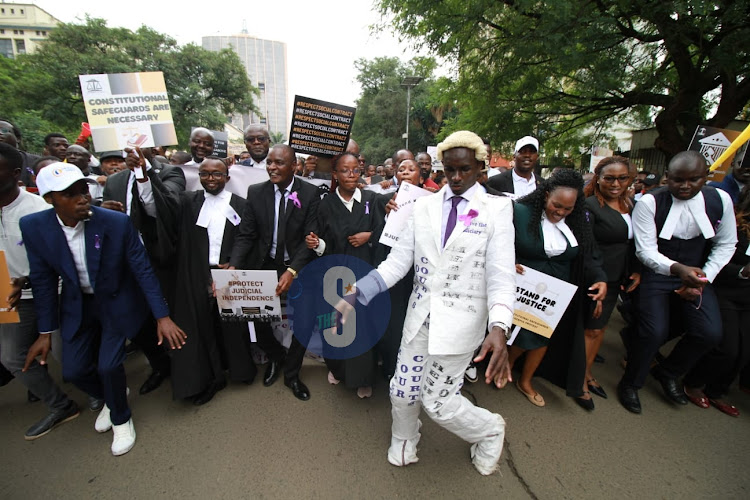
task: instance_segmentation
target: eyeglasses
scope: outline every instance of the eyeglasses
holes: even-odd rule
[[[619,177],[611,176],[604,176],[600,178],[605,182],[609,184],[613,184],[616,180],[617,181],[621,184],[623,184],[629,181],[630,177],[626,175],[624,176],[617,176]]]
[[[202,171],[198,173],[200,179],[206,179],[210,178],[216,180],[220,180],[226,176],[227,176],[227,174],[223,172],[208,172]]]
[[[264,143],[270,140],[269,137],[263,136],[248,136],[244,138],[245,142],[252,143],[256,142],[260,143]]]
[[[337,170],[337,173],[342,176],[358,176],[361,174],[361,170],[356,168],[354,169],[348,170],[350,169],[344,170]]]

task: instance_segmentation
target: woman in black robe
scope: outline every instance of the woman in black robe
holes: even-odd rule
[[[342,265],[345,264],[346,258],[355,257],[372,266],[374,262],[374,246],[378,241],[373,235],[378,234],[384,222],[384,208],[388,198],[370,191],[358,189],[357,185],[361,171],[357,155],[346,152],[333,158],[332,163],[333,177],[337,185],[336,189],[321,201],[318,211],[319,234],[310,234],[306,239],[309,248],[314,249],[324,247],[323,254],[343,256]],[[344,360],[326,359],[326,363],[330,371],[329,382],[336,384],[342,379],[348,387],[358,389],[358,396],[362,398],[371,397],[376,361],[373,348],[354,358]]]
[[[566,393],[585,409],[594,410],[594,404],[584,382],[586,362],[583,323],[584,315],[591,300],[600,302],[596,310],[601,311],[601,302],[606,294],[606,276],[602,269],[584,205],[582,177],[577,172],[566,169],[555,173],[536,190],[518,201],[514,207],[514,221],[516,232],[516,254],[517,270],[522,273],[525,266],[574,284],[579,288],[550,339],[524,329],[518,334],[509,352],[511,366],[526,352],[526,358],[516,386],[535,406],[544,406],[544,400],[530,383],[535,373],[566,389]]]

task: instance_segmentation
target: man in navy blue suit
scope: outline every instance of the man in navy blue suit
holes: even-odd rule
[[[710,186],[715,187],[723,190],[729,194],[734,204],[737,204],[741,190],[750,182],[750,165],[742,166],[742,164],[736,164],[733,168],[731,173],[727,174],[721,182],[711,182],[707,184]]]
[[[114,456],[126,454],[135,444],[135,432],[127,399],[124,366],[125,340],[136,335],[145,319],[148,306],[157,320],[159,344],[166,339],[172,349],[180,348],[184,343],[186,335],[169,317],[169,310],[138,234],[126,215],[92,206],[88,188],[89,182],[76,166],[63,163],[54,163],[41,170],[36,180],[39,192],[54,208],[23,217],[20,225],[30,264],[30,278],[38,320],[39,337],[29,350],[24,371],[39,354],[43,365],[50,348],[49,333],[59,328],[63,344],[63,377],[91,396],[105,400],[105,404],[95,423],[95,429],[101,433],[113,429],[114,437],[111,449]],[[58,295],[58,282],[62,278],[62,292]]]

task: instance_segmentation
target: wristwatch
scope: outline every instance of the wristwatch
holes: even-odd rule
[[[21,278],[24,280],[24,284],[21,287],[22,290],[30,290],[31,288],[31,283],[29,277],[25,276]]]
[[[287,272],[288,272],[292,275],[293,279],[296,279],[298,273],[297,272],[297,271],[290,267],[287,268]]]

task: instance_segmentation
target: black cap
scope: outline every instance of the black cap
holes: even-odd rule
[[[643,182],[644,185],[649,186],[653,186],[659,183],[659,177],[656,175],[652,173],[647,175],[642,182]]]
[[[100,161],[110,157],[124,159],[125,155],[124,151],[120,150],[117,150],[113,151],[106,151],[101,154],[99,158]]]

